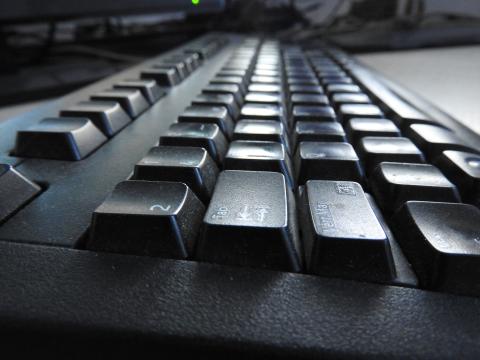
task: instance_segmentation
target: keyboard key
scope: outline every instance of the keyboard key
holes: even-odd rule
[[[397,127],[392,121],[387,119],[367,118],[351,118],[346,124],[346,130],[350,140],[354,145],[358,144],[361,138],[369,136],[392,137],[400,137],[400,131]]]
[[[480,284],[478,280],[480,276],[480,247],[479,243],[480,229],[480,210],[471,205],[459,204],[412,201],[405,204],[392,220],[393,228],[403,250],[419,279],[421,287],[429,289],[468,295],[480,296]]]
[[[279,172],[284,174],[288,185],[293,189],[294,185],[292,174],[292,169],[290,159],[283,144],[271,141],[254,141],[239,140],[232,141],[224,160],[224,168],[232,170],[274,171]]]
[[[395,211],[402,206],[405,202],[413,200],[445,202],[459,202],[460,200],[458,192],[456,188],[436,167],[426,164],[411,164],[405,163],[383,162],[378,165],[369,179],[370,188],[375,197],[377,202],[382,209],[390,213]]]
[[[87,156],[104,143],[107,139],[99,129],[87,118],[73,118],[61,117],[59,118],[50,118],[44,119],[37,124],[25,130],[18,131],[16,140],[15,151],[15,155],[21,157],[44,158],[63,160],[81,160]]]
[[[218,172],[218,168],[213,160],[205,149],[198,147],[160,146],[151,149],[145,157],[136,164],[133,177],[136,180],[161,181],[172,181],[186,183],[203,203],[208,203],[212,194]]]
[[[239,115],[239,108],[232,94],[208,93],[210,94],[200,94],[192,101],[192,105],[196,105],[219,106],[225,106],[227,109],[232,119],[237,119]]]
[[[444,174],[448,179],[456,185],[460,192],[464,201],[478,205],[480,205],[480,155],[466,152],[448,150],[443,152],[441,156],[437,157],[435,164]]]
[[[253,75],[250,80],[252,82],[251,83],[270,84],[281,84],[281,78],[278,76],[265,76]]]
[[[144,97],[148,100],[150,104],[153,104],[161,98],[166,95],[165,91],[159,87],[155,80],[150,80],[146,79],[144,80],[124,80],[115,84],[114,87],[116,89],[135,89],[140,91]]]
[[[118,184],[108,198],[93,213],[90,237],[86,248],[90,250],[137,255],[142,255],[180,259],[187,259],[192,253],[205,210],[203,204],[185,184],[177,182],[125,181]]]
[[[280,94],[272,93],[265,93],[249,92],[245,97],[245,103],[248,104],[264,104],[275,105],[280,106],[282,103],[282,97]]]
[[[196,253],[196,259],[209,262],[299,272],[302,267],[302,260],[301,247],[295,223],[296,219],[294,209],[295,204],[293,194],[286,185],[284,175],[272,172],[238,171],[225,171],[220,173],[214,193],[205,216],[202,236],[200,237]]]
[[[290,102],[291,106],[307,105],[308,106],[327,106],[329,105],[329,101],[327,96],[323,95],[303,93],[294,93],[296,94],[292,94],[290,98]]]
[[[287,84],[290,85],[319,85],[319,81],[315,78],[300,77],[296,77],[290,76],[287,79]]]
[[[228,147],[228,143],[224,135],[220,129],[216,124],[190,123],[184,122],[186,123],[180,123],[172,124],[164,135],[161,136],[160,143],[162,145],[185,146],[190,147],[200,147],[204,148],[219,166],[222,163]]]
[[[370,104],[342,104],[339,108],[338,113],[340,117],[344,123],[353,118],[359,118],[363,117],[370,118],[383,118],[384,114],[383,113],[378,106]]]
[[[412,124],[409,129],[408,134],[412,141],[423,151],[424,151],[428,158],[432,160],[441,154],[445,150],[454,150],[472,152],[480,152],[467,145],[464,140],[460,138],[453,132],[444,128],[438,126],[425,124]]]
[[[238,106],[241,106],[243,103],[243,96],[240,89],[238,85],[230,84],[209,84],[202,89],[202,93],[207,94],[229,94],[233,95]]]
[[[330,142],[346,142],[346,137],[345,133],[341,124],[337,122],[324,122],[302,121],[297,121],[294,130],[294,134],[295,144],[305,141]]]
[[[240,119],[255,119],[266,120],[285,121],[283,111],[281,107],[276,105],[262,104],[246,104],[242,107],[241,112]]]
[[[158,68],[153,68],[141,71],[141,75],[140,75],[142,79],[152,79],[156,81],[160,86],[171,87],[176,85],[180,83],[181,79],[178,73],[176,68],[173,67],[169,68]]]
[[[360,185],[354,182],[336,181],[317,181],[313,180],[307,182],[302,192],[302,200],[303,212],[300,218],[303,219],[302,230],[304,241],[306,264],[309,272],[320,275],[367,281],[388,281],[394,276],[393,263],[389,241],[373,211]]]
[[[246,83],[245,80],[245,79],[247,75],[247,70],[236,69],[225,69],[220,71],[215,75],[218,77],[223,77],[238,76],[242,78],[244,84]]]
[[[244,95],[246,94],[246,88],[244,85],[243,78],[239,76],[223,76],[221,77],[215,77],[210,80],[210,84],[217,85],[228,85],[232,84],[238,86],[243,96]]]
[[[352,84],[330,84],[326,86],[327,92],[328,94],[343,93],[361,93],[361,90],[359,86]]]
[[[425,161],[423,154],[408,138],[398,137],[364,137],[359,141],[357,148],[357,152],[363,163],[368,174],[372,173],[377,165],[382,162],[422,163],[426,162]]]
[[[254,83],[249,85],[248,90],[250,92],[268,93],[281,94],[282,92],[282,88],[280,85],[276,84],[264,84]]]
[[[60,116],[65,117],[76,117],[87,118],[91,120],[97,128],[99,128],[107,137],[111,137],[131,122],[131,118],[122,108],[117,102],[105,101],[84,101],[70,107],[60,112]]]
[[[182,81],[189,76],[189,73],[187,69],[185,64],[182,62],[171,62],[167,60],[163,60],[163,61],[159,63],[154,65],[154,68],[157,69],[157,68],[169,70],[170,69],[175,69],[176,73],[180,80],[181,81]]]
[[[274,141],[282,143],[288,151],[289,150],[288,139],[283,123],[275,121],[265,120],[240,120],[235,127],[233,135],[233,140],[246,140],[269,141]]]
[[[31,200],[41,192],[41,188],[18,172],[18,171],[11,166],[6,164],[0,164],[0,222],[3,222],[17,210]]]
[[[281,76],[281,71],[271,70],[255,69],[254,71],[254,75],[261,76],[270,76],[277,77]]]
[[[335,105],[337,109],[341,104],[370,104],[371,102],[370,98],[367,95],[363,93],[336,93],[332,95],[332,101]]]
[[[323,88],[321,86],[317,85],[290,85],[289,88],[289,93],[292,94],[300,93],[301,94],[323,94],[324,92]]]
[[[303,184],[309,180],[345,180],[349,181],[362,182],[363,174],[359,160],[352,146],[348,143],[326,142],[301,142],[297,147],[295,158],[295,166],[298,184]]]
[[[325,77],[321,77],[320,79],[323,85],[334,84],[352,84],[352,82],[353,82],[351,78],[347,76],[323,76]]]
[[[294,106],[292,110],[292,115],[294,122],[299,121],[336,121],[336,115],[334,110],[329,106]]]
[[[182,114],[178,118],[178,122],[188,122],[211,123],[216,124],[220,128],[227,138],[231,138],[231,136],[233,131],[234,123],[228,112],[227,108],[222,106],[207,106],[193,105],[186,108]]]
[[[136,118],[142,113],[149,108],[149,104],[143,96],[139,90],[125,89],[111,89],[95,94],[90,97],[91,100],[108,101],[115,101],[119,103],[122,107],[132,118]]]

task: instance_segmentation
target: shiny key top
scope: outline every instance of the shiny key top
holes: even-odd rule
[[[292,94],[323,94],[324,92],[323,88],[321,86],[317,85],[291,85],[287,88],[289,88],[289,93]]]
[[[327,96],[325,95],[316,94],[300,93],[295,93],[291,95],[290,100],[290,106],[306,105],[309,106],[327,106],[329,105],[329,101]]]
[[[392,162],[415,163],[424,163],[425,161],[423,154],[408,138],[400,137],[369,137],[361,138],[356,148],[357,152],[363,163],[368,174],[374,171],[375,167],[382,162]]]
[[[159,68],[155,67],[150,69],[143,70],[140,75],[142,79],[152,79],[156,81],[158,85],[168,87],[172,87],[180,83],[181,79],[175,67],[163,68]]]
[[[338,110],[338,114],[343,123],[345,123],[349,120],[353,118],[383,118],[384,116],[383,112],[378,106],[371,104],[341,104]]]
[[[262,104],[275,105],[280,106],[282,103],[282,98],[281,94],[271,93],[250,92],[246,94],[245,99],[245,103],[248,104]]]
[[[203,231],[199,239],[195,257],[197,260],[223,264],[274,269],[297,272],[302,269],[302,251],[296,223],[295,206],[293,194],[288,187],[282,174],[274,172],[250,171],[236,171],[228,170],[220,173],[210,204],[203,220]]]
[[[400,131],[397,127],[392,121],[387,119],[369,118],[351,118],[345,125],[345,129],[351,142],[355,146],[357,145],[361,138],[369,136],[392,137],[400,137]]]
[[[393,263],[389,241],[373,211],[360,185],[354,182],[338,181],[321,181],[313,180],[307,182],[302,191],[302,231],[304,242],[307,271],[315,274],[367,281],[388,281],[394,276]]]
[[[426,164],[415,164],[388,162],[383,162],[378,165],[373,173],[369,178],[369,184],[379,206],[388,213],[394,212],[403,205],[407,201],[415,200],[445,202],[460,202],[460,197],[456,186],[449,181],[436,167]]]
[[[233,140],[248,140],[271,141],[275,141],[284,144],[287,150],[289,150],[289,143],[286,131],[283,123],[275,121],[265,120],[247,120],[241,120],[236,124],[233,135]]]
[[[301,142],[306,141],[329,142],[346,142],[346,135],[344,130],[341,124],[337,122],[325,122],[303,121],[296,121],[293,135],[294,137],[294,142],[297,146]]]
[[[131,118],[122,108],[119,103],[110,101],[84,101],[70,107],[60,112],[60,116],[65,117],[76,117],[87,118],[91,120],[97,128],[99,128],[107,137],[111,137],[131,122]]]
[[[153,147],[135,166],[133,179],[137,180],[160,181],[171,181],[182,182],[188,185],[201,201],[207,204],[211,196],[218,172],[218,168],[213,160],[205,149],[198,147],[166,146]]]
[[[60,117],[58,118],[48,118],[44,119],[37,124],[27,129],[18,131],[17,135],[15,148],[14,152],[16,156],[38,158],[45,158],[61,160],[81,160],[87,156],[108,140],[99,129],[87,118]]]
[[[187,122],[210,123],[216,124],[220,128],[227,138],[231,138],[232,133],[233,131],[234,123],[228,112],[227,108],[223,106],[213,106],[193,105],[186,108],[182,114],[178,118],[178,122]]]
[[[177,182],[125,181],[118,184],[108,198],[93,213],[90,235],[86,248],[90,250],[137,255],[157,256],[166,258],[185,259],[192,254],[205,209],[203,204],[185,184]]]
[[[480,296],[480,284],[478,280],[480,276],[480,210],[472,205],[436,202],[411,201],[406,203],[392,219],[393,229],[402,248],[420,281],[420,286],[427,289],[466,295]]]
[[[225,106],[228,110],[229,114],[233,120],[237,119],[239,115],[239,109],[238,105],[235,100],[234,96],[231,94],[211,93],[206,94],[200,94],[192,101],[192,105],[222,106]]]
[[[41,188],[36,184],[29,180],[10,165],[0,163],[0,223],[4,221],[16,211],[32,199],[41,192]]]
[[[288,154],[283,144],[272,141],[261,141],[237,140],[231,142],[227,153],[224,160],[224,168],[232,170],[274,171],[279,172],[284,174],[288,185],[292,188],[294,187],[291,162]]]
[[[219,166],[222,162],[228,147],[228,142],[219,127],[215,124],[191,123],[184,122],[186,123],[176,123],[171,125],[165,134],[160,137],[160,145],[186,146],[189,147],[200,147],[204,148]]]
[[[336,121],[336,114],[334,110],[329,106],[309,106],[301,105],[299,106],[294,106],[292,110],[292,117],[294,122],[299,121]]]
[[[115,101],[119,103],[122,107],[132,118],[136,118],[142,113],[150,107],[148,102],[139,90],[131,89],[112,89],[110,90],[106,90],[95,94],[91,96],[91,100],[108,101]]]
[[[238,106],[241,106],[243,103],[243,96],[240,89],[238,85],[232,84],[209,84],[202,89],[202,93],[207,94],[229,94],[233,95]]]
[[[240,119],[253,119],[266,120],[285,121],[284,116],[283,108],[277,105],[263,104],[251,104],[247,103],[242,107],[241,112]]]
[[[161,98],[165,96],[166,92],[160,88],[160,86],[153,80],[144,79],[144,80],[139,79],[137,80],[128,79],[119,82],[114,85],[114,89],[135,89],[140,91],[144,97],[148,100],[150,104],[153,104]]]
[[[294,160],[294,165],[296,172],[296,178],[299,184],[303,184],[309,180],[345,180],[358,182],[362,182],[363,178],[363,171],[361,167],[359,159],[352,146],[348,143],[332,142],[310,142],[308,141],[298,144]]]

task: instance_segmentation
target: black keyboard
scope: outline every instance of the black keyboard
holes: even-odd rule
[[[87,355],[94,353],[129,357],[148,352],[179,357],[195,355],[241,358],[397,357],[406,358],[480,357],[480,137],[424,100],[369,69],[338,48],[311,48],[265,39],[214,32],[0,125],[0,320],[3,343],[20,354],[45,353]]]

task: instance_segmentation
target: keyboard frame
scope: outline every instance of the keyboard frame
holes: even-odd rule
[[[81,346],[85,343],[100,343],[107,354],[154,350],[188,356],[191,351],[213,355],[228,351],[237,356],[316,358],[321,357],[413,357],[430,358],[449,357],[478,358],[480,354],[480,299],[432,292],[417,289],[319,277],[311,275],[224,266],[196,262],[100,253],[81,250],[93,211],[118,182],[129,177],[136,162],[156,144],[160,136],[215,74],[242,37],[237,35],[218,34],[229,38],[229,44],[148,110],[87,158],[78,162],[9,158],[17,130],[40,121],[44,117],[57,115],[59,110],[108,88],[120,80],[138,77],[139,71],[172,53],[168,52],[1,124],[0,129],[0,159],[14,165],[29,178],[45,187],[45,191],[0,227],[0,327],[4,342],[20,353],[28,353],[29,348],[18,349],[18,345],[33,341],[48,352],[54,352],[63,346]],[[407,102],[459,133],[464,139],[480,148],[480,136],[421,98],[357,62],[354,67],[367,76],[371,76]],[[142,143],[135,142],[134,138],[142,138]]]

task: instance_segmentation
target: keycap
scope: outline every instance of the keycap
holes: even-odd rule
[[[189,72],[186,66],[183,62],[174,62],[167,60],[163,60],[159,63],[154,65],[155,70],[156,69],[158,68],[163,69],[170,69],[172,68],[176,70],[176,74],[177,74],[180,80],[180,82],[182,81],[189,76]]]
[[[237,140],[231,142],[224,160],[224,169],[235,170],[273,171],[283,173],[286,178],[287,183],[292,189],[294,186],[291,163],[290,159],[283,144],[272,141],[261,141]]]
[[[438,167],[449,180],[456,185],[460,192],[464,201],[478,205],[480,205],[480,155],[466,152],[447,150],[442,153],[442,155],[437,158],[434,164]]]
[[[141,71],[140,75],[142,79],[152,79],[156,81],[160,86],[171,87],[176,85],[180,83],[181,79],[178,73],[176,68],[172,67],[168,68],[159,68],[154,68],[148,69]]]
[[[143,96],[139,90],[131,89],[112,89],[110,90],[106,90],[93,95],[89,98],[92,100],[107,101],[115,101],[119,103],[122,107],[132,118],[136,118],[142,113],[149,108],[149,104]]]
[[[334,93],[332,96],[332,101],[338,109],[339,105],[346,104],[367,104],[372,103],[370,99],[366,94],[362,93]]]
[[[316,78],[300,77],[288,76],[286,81],[288,85],[318,85],[320,84],[318,80]]]
[[[200,94],[192,101],[192,105],[196,105],[219,106],[225,106],[227,109],[232,119],[237,119],[239,115],[239,108],[232,94],[209,93],[207,94]]]
[[[306,183],[302,192],[302,231],[304,243],[307,271],[314,274],[367,281],[387,281],[394,275],[392,255],[388,239],[373,211],[360,185],[354,182],[340,181],[325,181],[311,180]]]
[[[166,146],[161,145],[153,148],[135,166],[133,177],[136,180],[161,181],[172,181],[186,183],[202,202],[207,203],[211,197],[218,173],[218,168],[213,160],[205,149],[198,147]]]
[[[351,78],[347,76],[324,76],[320,78],[321,82],[323,85],[334,84],[352,84],[352,82],[353,82]]]
[[[273,70],[255,69],[254,71],[254,75],[263,76],[272,76],[276,77],[281,76],[281,72],[279,71]]]
[[[226,77],[233,76],[238,76],[242,78],[243,80],[244,85],[245,83],[245,78],[247,75],[247,70],[236,69],[221,69],[216,75],[217,77],[221,76],[220,77],[228,76]]]
[[[424,151],[427,157],[432,160],[438,156],[445,150],[454,150],[472,152],[479,152],[479,151],[467,145],[464,140],[457,136],[454,132],[438,126],[425,124],[414,124],[409,127],[408,135],[415,144],[423,151]]]
[[[289,144],[288,139],[284,125],[280,122],[267,120],[247,120],[240,120],[235,126],[232,138],[234,140],[248,140],[271,141],[283,143],[288,152],[289,148]]]
[[[289,88],[289,93],[292,94],[300,93],[305,94],[323,94],[324,92],[323,88],[321,86],[317,85],[291,85],[287,88]]]
[[[290,98],[290,102],[291,106],[307,105],[308,106],[328,106],[329,104],[328,96],[316,94],[300,93],[293,93]]]
[[[222,106],[207,106],[193,105],[186,108],[182,114],[178,118],[178,122],[191,122],[208,123],[212,123],[216,124],[220,128],[227,138],[231,138],[232,133],[233,131],[234,123],[228,112],[227,108]]]
[[[348,121],[349,119],[354,118],[359,118],[363,117],[370,118],[383,118],[384,114],[378,106],[370,104],[342,104],[339,108],[337,113],[344,123]]]
[[[383,162],[378,165],[369,179],[370,188],[379,206],[385,211],[391,213],[395,211],[402,206],[405,202],[413,200],[447,202],[459,202],[460,198],[456,187],[434,166],[427,164],[415,164],[388,162]]]
[[[426,162],[425,161],[423,154],[408,138],[400,137],[366,137],[361,138],[356,149],[359,156],[363,163],[368,174],[372,173],[377,165],[382,162],[422,163]]]
[[[282,88],[280,85],[276,84],[267,84],[253,83],[249,85],[248,90],[249,92],[270,93],[279,94],[282,92]]]
[[[346,137],[345,133],[341,124],[337,122],[325,122],[303,121],[298,121],[295,123],[294,134],[294,143],[297,144],[304,141],[331,142],[346,142]]]
[[[144,97],[148,100],[150,104],[153,104],[161,98],[166,95],[165,91],[159,87],[156,81],[147,79],[143,80],[133,80],[127,79],[114,84],[114,89],[134,89],[139,90]]]
[[[93,213],[89,240],[87,242],[87,249],[97,251],[180,259],[185,259],[192,254],[205,210],[204,205],[185,184],[178,182],[125,181],[118,184],[110,195]]]
[[[220,129],[216,124],[190,123],[184,122],[186,123],[176,123],[171,125],[165,134],[161,136],[159,141],[161,145],[166,145],[194,147],[203,147],[215,161],[218,165],[222,163],[228,147],[228,143],[224,135]]]
[[[37,185],[28,179],[10,165],[4,164],[0,164],[0,223],[4,221],[16,211],[31,200],[41,192],[41,188]]]
[[[220,173],[214,192],[203,221],[203,230],[199,240],[195,256],[197,260],[223,264],[265,268],[297,272],[302,269],[302,260],[301,245],[299,240],[294,212],[294,198],[292,193],[286,185],[285,178],[282,174],[273,172],[227,170]]]
[[[229,94],[233,95],[238,106],[241,106],[243,103],[243,96],[238,85],[232,84],[209,84],[202,89],[202,93],[207,94]]]
[[[330,84],[326,86],[327,94],[344,93],[360,93],[361,91],[360,87],[356,85],[352,84]]]
[[[131,118],[122,108],[117,102],[105,101],[84,101],[70,107],[60,112],[60,117],[76,117],[87,118],[91,120],[97,128],[99,128],[107,137],[111,137],[131,122]]]
[[[303,184],[309,180],[345,180],[349,181],[362,182],[363,174],[359,159],[352,146],[348,143],[332,142],[307,142],[298,143],[294,161],[294,167],[296,171],[296,177],[298,184]]]
[[[285,121],[283,111],[281,107],[277,105],[263,104],[251,104],[247,103],[241,108],[240,115],[240,119],[255,119],[266,120]]]
[[[104,143],[107,139],[99,129],[87,118],[76,118],[61,117],[57,118],[48,118],[44,119],[37,124],[25,130],[19,130],[17,134],[15,148],[14,152],[16,156],[38,158],[45,158],[61,160],[81,160],[87,156]]]
[[[359,142],[361,138],[369,136],[392,137],[400,137],[400,131],[397,127],[392,121],[387,119],[369,118],[351,118],[345,125],[345,129],[351,142],[355,145]]]
[[[392,222],[396,237],[419,279],[421,288],[467,295],[480,296],[480,284],[478,280],[480,275],[480,210],[472,205],[436,202],[410,201],[405,204],[393,218]]]
[[[280,94],[272,93],[266,93],[250,92],[246,94],[245,99],[244,99],[246,104],[267,104],[280,106],[282,103],[282,97]]]
[[[217,85],[228,85],[232,84],[238,86],[243,96],[244,95],[246,94],[246,87],[245,87],[243,82],[243,78],[239,76],[223,76],[221,77],[215,77],[210,80],[210,84]]]
[[[281,78],[278,76],[269,76],[253,75],[250,80],[252,82],[251,83],[270,84],[281,84]]]
[[[299,121],[336,121],[336,115],[334,110],[329,106],[305,106],[294,106],[292,110],[292,117],[294,122]]]

